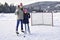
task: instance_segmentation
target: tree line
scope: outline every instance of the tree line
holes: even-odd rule
[[[16,9],[16,6],[12,5],[14,4],[8,5],[9,4],[5,2],[5,4],[1,4],[0,2],[0,13],[14,13]]]

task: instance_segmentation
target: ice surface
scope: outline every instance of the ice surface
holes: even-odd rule
[[[53,26],[41,26],[43,25],[37,26],[31,26],[31,22],[30,21],[30,25],[31,35],[27,34],[28,35],[24,38],[23,36],[20,36],[21,35],[22,35],[24,34],[20,32],[20,25],[19,28],[19,33],[21,34],[18,36],[17,36],[15,32],[16,26],[16,15],[12,14],[8,15],[10,14],[6,15],[8,14],[4,14],[3,17],[0,13],[0,40],[60,40],[60,14],[54,14],[54,25],[56,26],[51,27]],[[31,19],[29,20],[31,21]],[[58,25],[59,25],[59,26],[58,27]]]

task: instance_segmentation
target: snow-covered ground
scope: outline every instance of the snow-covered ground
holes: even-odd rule
[[[19,33],[21,34],[18,36],[16,35],[15,30],[16,29],[16,15],[13,14],[0,14],[0,40],[60,40],[60,14],[54,14],[54,17],[53,18],[54,18],[53,24],[54,23],[54,26],[53,27],[52,26],[45,26],[44,25],[42,26],[41,24],[40,26],[31,26],[31,22],[30,22],[30,30],[31,30],[31,35],[27,34],[27,36],[24,38],[23,35],[22,35],[23,33],[20,32],[20,27],[19,27]],[[30,20],[31,21],[31,19]],[[20,26],[20,25],[19,26]],[[22,35],[22,36],[21,35]]]

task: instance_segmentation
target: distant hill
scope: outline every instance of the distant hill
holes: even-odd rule
[[[40,12],[47,12],[45,11],[50,12],[51,12],[55,10],[60,10],[60,2],[58,1],[46,1],[42,2],[38,2],[27,5],[23,6],[28,9],[29,12],[35,11]]]

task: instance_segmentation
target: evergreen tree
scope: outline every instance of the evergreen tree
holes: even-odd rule
[[[10,8],[8,4],[8,3],[5,2],[3,9],[3,12],[6,13],[10,13]]]

